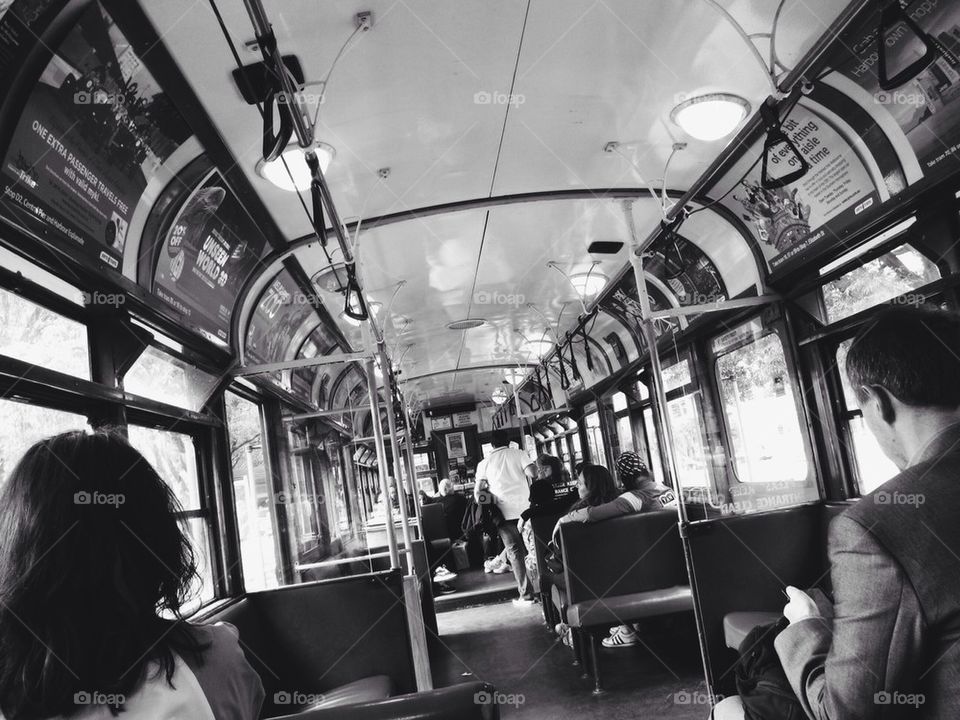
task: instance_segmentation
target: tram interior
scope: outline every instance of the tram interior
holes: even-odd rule
[[[65,430],[118,427],[172,487],[183,508],[178,517],[202,563],[184,614],[196,622],[230,622],[265,689],[261,718],[708,718],[714,702],[736,693],[737,649],[751,629],[781,617],[786,585],[830,591],[829,521],[898,473],[869,431],[843,369],[851,340],[878,310],[891,305],[957,307],[960,221],[960,4],[941,1],[756,0],[362,0],[13,0],[0,3],[0,147],[4,188],[0,217],[0,485],[33,442]],[[533,520],[534,602],[517,603],[518,583],[495,527],[464,522],[503,430],[535,478],[551,468],[552,495],[575,502],[582,463],[616,470],[618,457],[633,452],[676,500],[667,510],[554,528],[569,506]],[[636,622],[629,647],[607,646],[609,629]]]

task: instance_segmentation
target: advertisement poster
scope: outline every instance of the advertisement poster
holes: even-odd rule
[[[645,347],[640,327],[643,316],[633,272],[628,272],[618,284],[614,291],[601,301],[601,308],[606,312],[621,322],[633,335],[639,347]],[[656,288],[652,287],[647,283],[647,289],[652,311],[667,309],[670,305],[665,296]],[[659,319],[655,321],[656,329],[658,335],[671,330],[679,330],[679,320],[674,319]]]
[[[0,0],[0,96],[5,95],[28,54],[38,41],[40,36],[51,22],[66,4],[66,0]]]
[[[870,4],[869,10],[859,17],[838,46],[839,57],[830,64],[834,69],[864,89],[874,102],[893,117],[916,156],[926,177],[941,177],[960,170],[960,55],[960,4],[946,0],[914,0],[908,4],[906,12],[919,28],[930,35],[938,45],[935,62],[918,75],[897,88],[882,90],[879,84],[879,55],[877,37],[879,18],[878,4]],[[888,71],[892,76],[921,57],[924,46],[908,26],[901,22],[887,33],[886,50]]]
[[[298,329],[312,318],[317,319],[314,310],[287,271],[283,270],[271,282],[264,291],[252,316],[246,339],[246,353],[248,362],[265,363],[278,362],[285,359],[285,354]]]
[[[782,188],[770,190],[761,186],[761,168],[759,163],[722,202],[746,223],[758,241],[771,272],[781,270],[800,261],[824,243],[834,242],[842,230],[854,223],[861,213],[879,204],[880,199],[867,168],[848,143],[827,121],[799,104],[782,123],[782,129],[810,165],[807,173],[795,182]],[[768,169],[772,177],[785,176],[794,167],[778,168],[777,164],[798,165],[793,154],[782,145],[771,150]],[[764,151],[760,141],[746,156],[753,159]],[[732,172],[736,176],[744,171],[736,167]]]
[[[186,125],[105,11],[94,3],[82,15],[46,67],[24,107],[3,161],[3,209],[29,230],[100,260],[114,269],[119,268],[130,220],[147,183],[173,151],[191,135]],[[5,18],[18,11],[10,10]]]

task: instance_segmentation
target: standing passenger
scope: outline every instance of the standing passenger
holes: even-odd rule
[[[76,431],[55,436],[34,444],[15,467],[0,496],[0,683],[0,713],[7,718],[47,718],[83,716],[84,720],[108,720],[117,715],[127,720],[179,717],[184,720],[253,720],[258,717],[264,694],[261,681],[240,650],[236,628],[228,624],[193,625],[181,618],[181,606],[197,573],[195,556],[177,518],[179,501],[150,465],[119,433]]]
[[[829,532],[829,553],[835,606],[833,621],[822,618],[813,599],[796,588],[787,588],[790,599],[783,612],[791,624],[775,639],[775,646],[791,684],[810,718],[877,719],[916,715],[931,720],[953,720],[960,717],[960,506],[960,315],[936,309],[893,308],[882,312],[860,332],[849,349],[846,371],[867,425],[885,453],[902,471],[834,520]]]
[[[531,604],[535,599],[526,574],[524,560],[526,551],[517,528],[517,520],[526,507],[529,490],[524,469],[530,463],[525,453],[518,448],[509,447],[508,434],[503,430],[495,430],[492,435],[493,451],[477,465],[475,495],[478,503],[494,501],[502,513],[504,520],[498,528],[518,586],[519,596],[513,603],[525,605]]]

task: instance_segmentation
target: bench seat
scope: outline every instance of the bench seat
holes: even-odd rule
[[[772,623],[782,617],[782,612],[772,611],[743,611],[739,612],[732,612],[725,615],[723,621],[723,627],[725,643],[728,648],[738,651],[746,635],[756,627]]]
[[[680,585],[667,588],[634,593],[576,603],[567,607],[567,622],[571,627],[586,628],[600,625],[607,626],[637,621],[643,618],[693,610],[693,597],[691,589],[688,585]]]

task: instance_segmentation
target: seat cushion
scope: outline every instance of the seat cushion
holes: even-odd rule
[[[572,604],[567,609],[567,623],[573,627],[588,627],[600,625],[620,624],[648,617],[686,611],[693,609],[693,598],[690,586],[682,585],[668,588],[603,598]]]
[[[321,697],[315,702],[303,705],[298,708],[299,712],[364,703],[389,698],[392,693],[392,682],[389,676],[383,675],[376,675],[358,680],[322,693]]]
[[[769,611],[751,611],[749,612],[732,612],[724,616],[723,624],[725,643],[731,649],[738,650],[747,634],[756,627],[777,621],[783,614],[779,612]]]

